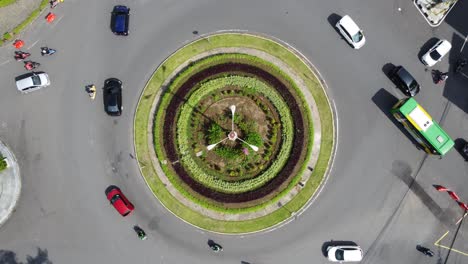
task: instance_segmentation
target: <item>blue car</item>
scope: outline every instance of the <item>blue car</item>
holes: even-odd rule
[[[128,35],[129,27],[129,15],[130,9],[127,7],[122,5],[118,5],[116,6],[115,6],[112,12],[111,21],[111,29],[114,34],[127,36]]]

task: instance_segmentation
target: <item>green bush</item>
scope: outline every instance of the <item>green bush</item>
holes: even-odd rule
[[[221,140],[226,137],[227,134],[226,131],[224,131],[222,127],[215,123],[212,123],[208,130],[208,134],[207,137],[209,144],[213,144],[220,141]]]
[[[239,157],[242,153],[240,149],[230,147],[222,146],[221,147],[217,147],[215,150],[215,153],[219,156],[226,159],[235,159]]]
[[[10,32],[6,32],[5,34],[4,32],[3,39],[5,41],[7,41],[13,38],[13,34]]]
[[[0,172],[4,170],[5,168],[6,170],[7,165],[6,158],[0,155]]]
[[[16,2],[16,0],[0,0],[0,8],[3,7],[10,5]]]
[[[260,134],[256,133],[251,133],[247,134],[245,139],[244,140],[250,144],[254,145],[258,147],[262,147],[263,145],[263,140]],[[247,147],[247,145],[244,146]]]

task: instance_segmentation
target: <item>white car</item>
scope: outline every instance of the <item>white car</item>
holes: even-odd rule
[[[327,249],[327,254],[328,260],[335,262],[358,262],[362,260],[363,256],[363,252],[361,248],[358,246],[345,245],[341,246],[329,246]]]
[[[46,72],[45,74],[44,72],[36,73],[32,73],[28,74],[19,78],[17,78],[16,83],[17,89],[22,93],[28,93],[42,88],[50,85],[50,81],[49,77]]]
[[[449,41],[445,40],[439,40],[430,50],[421,57],[421,61],[427,66],[430,67],[434,65],[438,62],[449,52],[451,48],[451,44]]]
[[[349,44],[353,46],[354,49],[358,49],[360,48],[365,44],[366,40],[364,35],[362,31],[352,19],[348,15],[344,15],[336,24],[336,27]]]

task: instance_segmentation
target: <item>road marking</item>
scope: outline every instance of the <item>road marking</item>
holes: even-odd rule
[[[1,66],[10,62],[12,60],[7,60],[1,63],[0,62],[0,66]]]
[[[63,17],[63,15],[59,17],[56,22],[51,25],[51,28],[53,28],[60,22]]]
[[[462,50],[463,50],[466,43],[468,39],[468,34],[465,38],[464,42],[461,48],[460,52],[462,52]]]
[[[440,244],[440,243],[450,232],[451,231],[446,231],[434,244],[434,245],[451,251],[461,254],[465,256],[468,256],[468,253],[461,250],[456,249],[452,247],[451,249],[450,247]],[[456,223],[457,226],[463,218],[466,217],[467,214],[464,214]]]
[[[40,40],[36,40],[32,45],[27,48],[27,50],[29,50],[36,45],[39,41]]]

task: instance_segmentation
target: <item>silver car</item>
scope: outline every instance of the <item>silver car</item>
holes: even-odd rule
[[[27,93],[38,90],[44,87],[46,87],[50,85],[50,80],[48,74],[43,72],[39,72],[37,73],[33,72],[19,77],[17,77],[16,82],[17,89],[22,93]]]
[[[350,16],[346,15],[345,15],[336,23],[336,27],[340,33],[346,40],[354,49],[358,49],[365,45],[366,39],[362,31],[357,25],[351,18]]]

